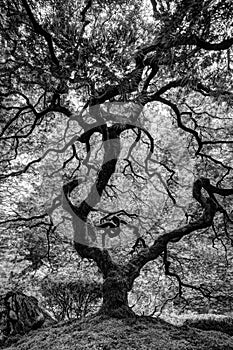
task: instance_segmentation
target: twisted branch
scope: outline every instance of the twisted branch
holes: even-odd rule
[[[127,273],[132,284],[134,279],[139,276],[140,271],[143,266],[150,261],[154,260],[160,256],[166,249],[169,242],[173,243],[177,242],[185,236],[195,231],[206,228],[210,227],[212,225],[214,217],[217,211],[221,210],[213,194],[216,193],[223,196],[233,195],[233,189],[221,189],[215,186],[211,185],[209,179],[204,178],[200,178],[194,182],[193,187],[193,196],[196,201],[201,205],[203,209],[203,213],[201,217],[194,222],[188,224],[164,234],[157,238],[151,246],[139,252],[137,256],[131,258],[129,262],[126,266]],[[205,189],[208,194],[208,196],[203,195],[202,189]]]

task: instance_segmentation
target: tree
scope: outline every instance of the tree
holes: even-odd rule
[[[213,227],[213,235],[219,238],[214,225],[216,219],[224,224],[224,237],[231,243],[230,231],[231,219],[229,198],[233,194],[231,149],[232,143],[231,109],[232,105],[231,79],[232,71],[231,1],[177,1],[107,1],[37,1],[29,0],[13,1],[3,0],[1,7],[1,83],[0,90],[2,115],[1,126],[1,180],[4,187],[1,195],[5,201],[5,212],[1,224],[6,230],[10,224],[45,228],[49,239],[50,230],[68,221],[66,229],[73,230],[74,247],[80,257],[95,261],[103,276],[103,302],[100,313],[121,317],[134,314],[128,304],[128,294],[141,270],[149,262],[162,258],[164,273],[177,281],[179,295],[182,290],[189,287],[205,292],[201,287],[184,282],[172,268],[169,256],[171,248],[184,237]],[[193,198],[199,206],[189,213],[186,209],[187,199],[180,205],[178,199],[185,195],[184,187],[179,187],[190,172],[182,173],[179,156],[175,151],[176,163],[161,133],[157,143],[154,126],[155,121],[160,124],[165,114],[169,116],[177,137],[181,140],[180,147],[188,162],[192,162],[193,186]],[[132,229],[135,235],[131,254],[127,254],[117,263],[105,246],[105,237],[114,238],[127,229]],[[7,198],[17,178],[19,187],[31,181],[33,187],[29,194],[33,204],[25,217],[21,214],[15,189],[11,194],[16,202],[9,204]],[[133,211],[137,197],[141,209],[157,184],[161,193],[160,202],[167,196],[162,213],[156,215],[151,204],[145,219],[138,211]],[[40,194],[35,200],[33,190],[39,181],[47,186],[39,186]],[[115,202],[122,194],[126,194],[120,205]],[[187,224],[180,217],[182,211],[186,213]],[[144,191],[143,184],[149,181],[151,185]],[[122,141],[127,149],[122,157]],[[163,219],[170,222],[165,227],[161,223]],[[57,193],[62,180],[62,193]],[[99,243],[98,232],[104,236]],[[58,223],[54,224],[58,217],[63,219]],[[159,113],[161,118],[152,118]],[[135,192],[135,198],[129,198]]]

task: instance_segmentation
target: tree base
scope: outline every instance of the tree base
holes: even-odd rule
[[[120,319],[131,318],[136,318],[136,315],[130,307],[124,305],[124,306],[118,308],[110,309],[106,307],[103,304],[97,314],[98,315],[100,315],[107,316]]]

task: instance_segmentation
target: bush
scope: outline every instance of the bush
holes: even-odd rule
[[[58,321],[77,318],[81,318],[96,311],[99,305],[100,300],[102,296],[102,284],[94,281],[92,282],[87,282],[81,279],[74,281],[69,282],[59,281],[53,280],[48,278],[41,284],[41,293],[44,298],[43,305],[47,310],[49,310]]]

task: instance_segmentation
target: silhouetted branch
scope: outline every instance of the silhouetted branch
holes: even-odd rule
[[[50,34],[42,28],[42,27],[36,20],[26,0],[22,0],[22,2],[28,15],[28,16],[32,23],[34,29],[36,33],[44,37],[48,45],[49,50],[51,57],[52,60],[55,65],[59,66],[59,62],[55,54],[53,44],[52,38]]]
[[[127,273],[133,284],[134,279],[138,276],[142,267],[148,262],[154,260],[163,253],[167,246],[169,242],[173,243],[177,242],[185,236],[189,234],[198,230],[207,228],[211,226],[215,215],[219,208],[218,203],[212,198],[210,194],[217,193],[223,196],[229,195],[233,194],[233,189],[218,189],[216,186],[210,185],[208,179],[204,178],[200,178],[194,182],[193,187],[193,195],[194,199],[199,202],[203,209],[203,213],[201,217],[195,221],[169,232],[164,234],[159,237],[154,241],[153,245],[139,252],[137,256],[131,258],[129,262],[126,267]],[[206,197],[202,194],[202,189],[205,189],[210,196]]]

